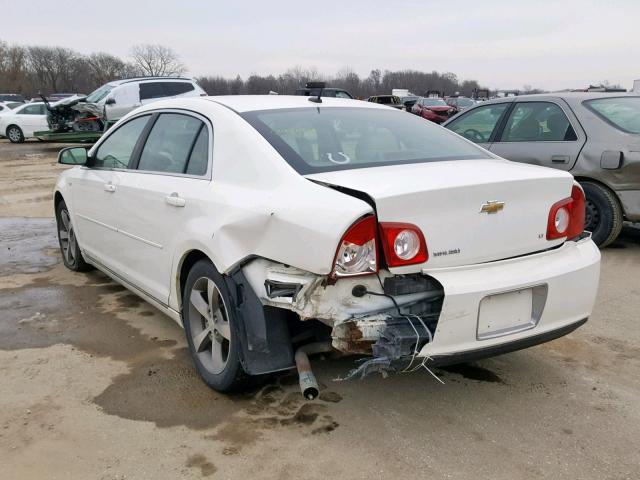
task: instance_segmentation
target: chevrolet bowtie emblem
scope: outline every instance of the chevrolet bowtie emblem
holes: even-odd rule
[[[494,214],[504,209],[505,203],[506,202],[494,201],[487,201],[486,203],[482,205],[480,212],[481,213]]]

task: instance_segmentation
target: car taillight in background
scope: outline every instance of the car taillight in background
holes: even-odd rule
[[[370,274],[378,271],[377,245],[376,241],[377,235],[377,222],[375,216],[369,215],[357,221],[346,231],[341,240],[336,253],[332,275],[333,278]]]
[[[428,260],[428,253],[425,239],[421,230],[415,225],[405,223],[383,222],[380,225],[381,239],[386,262],[389,267],[397,267],[423,263]]]
[[[582,188],[575,183],[572,189],[571,197],[567,198],[555,203],[551,208],[549,214],[546,238],[550,240],[561,238],[572,238],[581,234],[584,229],[585,215],[585,197]]]

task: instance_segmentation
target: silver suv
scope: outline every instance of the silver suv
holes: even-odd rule
[[[512,97],[492,100],[468,109],[445,122],[444,126],[500,156],[514,161],[546,166],[571,172],[583,187],[586,195],[586,218],[585,229],[593,232],[593,239],[601,248],[614,241],[621,231],[623,220],[640,222],[640,95],[572,92]]]

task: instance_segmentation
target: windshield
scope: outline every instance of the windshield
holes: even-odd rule
[[[491,158],[482,150],[448,131],[418,117],[397,110],[368,108],[327,107],[323,108],[304,108],[269,110],[249,112],[241,114],[279,153],[298,173],[305,174],[389,165],[451,160],[482,159]]]
[[[640,134],[640,97],[616,97],[614,98],[604,98],[586,101],[584,104],[606,121],[619,129],[629,133]]]
[[[467,98],[458,98],[458,106],[464,107],[468,107],[473,105],[476,103],[472,100]]]
[[[99,88],[90,94],[86,99],[86,103],[97,103],[101,100],[108,95],[109,92],[115,88],[115,85],[111,85],[107,84]]]
[[[422,104],[428,106],[447,106],[446,102],[444,100],[435,98],[424,98]]]

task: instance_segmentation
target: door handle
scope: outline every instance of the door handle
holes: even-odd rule
[[[116,186],[111,183],[106,183],[108,184],[104,184],[104,189],[106,192],[110,192],[112,193],[116,191]]]
[[[551,158],[552,163],[561,163],[565,164],[570,162],[569,161],[570,157],[567,155],[553,155]]]
[[[174,192],[173,193],[165,197],[165,200],[169,205],[177,207],[183,207],[186,205],[186,201],[184,198],[180,197],[178,193]]]

